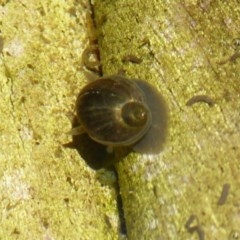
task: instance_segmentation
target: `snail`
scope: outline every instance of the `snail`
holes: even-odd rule
[[[129,79],[120,75],[115,75],[100,78],[89,83],[81,90],[77,98],[76,105],[76,112],[78,121],[80,126],[73,128],[71,132],[74,135],[81,134],[85,132],[95,141],[112,149],[115,147],[131,146],[133,150],[142,153],[158,153],[161,149],[161,145],[165,138],[167,113],[165,102],[162,97],[155,88],[143,80]]]

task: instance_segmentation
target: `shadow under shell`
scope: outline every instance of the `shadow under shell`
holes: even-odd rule
[[[63,145],[66,147],[72,148],[77,150],[79,154],[82,158],[92,169],[97,170],[102,168],[111,169],[115,163],[119,161],[131,152],[131,148],[129,147],[124,147],[114,148],[113,152],[109,153],[106,146],[99,143],[90,138],[87,133],[83,133],[81,134],[72,136],[72,142]],[[73,120],[73,128],[77,126],[78,122],[77,118],[76,116]]]

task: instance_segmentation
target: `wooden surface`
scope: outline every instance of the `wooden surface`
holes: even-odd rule
[[[231,239],[240,233],[239,201],[240,197],[239,179],[240,163],[240,123],[240,89],[239,85],[240,75],[240,58],[231,60],[235,53],[239,56],[236,40],[240,37],[239,27],[240,19],[239,1],[153,1],[110,1],[94,1],[94,9],[103,74],[115,74],[120,69],[125,71],[127,76],[135,78],[141,78],[155,85],[165,98],[169,108],[169,132],[163,151],[158,155],[147,155],[131,154],[116,165],[126,222],[128,238],[132,240],[139,239]],[[230,188],[223,205],[218,204],[224,184],[229,184]],[[138,63],[124,61],[129,54],[142,60]],[[194,96],[198,100],[190,106],[185,105]]]
[[[17,240],[35,239],[54,240],[68,240],[81,239],[85,240],[100,239],[117,239],[119,222],[114,185],[117,180],[113,173],[102,170],[97,172],[89,167],[79,155],[77,151],[63,146],[71,141],[71,136],[66,133],[72,128],[68,113],[73,113],[77,94],[87,81],[83,72],[82,53],[88,44],[91,22],[91,11],[88,1],[63,1],[13,0],[11,1],[0,1],[1,32],[0,37],[0,112],[1,116],[0,127],[0,239]]]

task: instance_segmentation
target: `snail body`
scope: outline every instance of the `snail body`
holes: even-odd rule
[[[148,94],[156,96],[156,91],[152,92],[146,91],[153,88],[147,84],[140,80],[128,79],[119,75],[113,76],[103,77],[89,83],[79,93],[76,103],[76,112],[80,127],[76,128],[74,132],[76,134],[80,134],[85,131],[93,140],[101,144],[112,147],[127,146],[133,146],[133,149],[139,152],[149,152],[153,152],[152,147],[156,138],[152,139],[151,132],[148,131],[153,128],[154,119],[156,114],[152,111],[151,107],[152,105],[159,106],[158,101],[148,103]],[[154,141],[152,143],[148,142],[150,138]],[[161,110],[162,108],[163,102],[161,101]],[[148,136],[144,142],[143,139],[147,136]],[[156,132],[156,127],[152,130]]]

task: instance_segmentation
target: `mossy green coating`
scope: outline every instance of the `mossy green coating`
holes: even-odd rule
[[[223,60],[233,55],[235,50],[232,45],[232,40],[239,37],[239,23],[240,16],[239,5],[237,1],[226,2],[220,1],[119,1],[94,1],[95,19],[98,31],[98,38],[101,56],[101,60],[104,74],[113,74],[120,70],[124,70],[127,76],[134,78],[141,78],[154,84],[165,97],[169,107],[169,134],[163,152],[157,156],[132,154],[116,165],[119,176],[119,181],[127,227],[129,239],[188,239],[192,237],[184,226],[192,213],[197,216],[199,225],[204,232],[206,239],[227,239],[233,230],[240,231],[239,205],[237,203],[240,197],[239,161],[240,153],[239,145],[240,133],[239,116],[239,93],[240,59],[220,64]],[[211,108],[205,103],[197,103],[191,106],[186,106],[187,101],[195,95],[207,95],[214,99],[215,105]],[[229,183],[231,188],[227,201],[222,207],[217,204],[224,183]],[[127,54],[132,54],[143,60],[140,64],[122,61]],[[197,237],[197,231],[193,233]]]
[[[64,148],[63,145],[71,141],[71,137],[67,133],[71,128],[71,122],[67,116],[73,111],[77,95],[86,81],[82,67],[82,53],[88,42],[87,15],[90,9],[86,0],[80,4],[75,1],[46,1],[30,0],[13,1],[1,1],[0,6],[1,30],[3,44],[2,53],[0,57],[0,107],[1,111],[0,134],[1,147],[0,152],[0,210],[0,239],[17,239],[21,240],[32,239],[67,239],[71,240],[76,239],[90,240],[95,239],[117,239],[119,222],[116,201],[116,194],[114,189],[115,179],[106,171],[103,179],[100,173],[89,168],[74,149]]]

